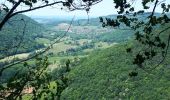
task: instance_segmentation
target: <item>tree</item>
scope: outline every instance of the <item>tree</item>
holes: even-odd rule
[[[4,4],[4,3],[0,6],[2,6],[1,12],[4,11],[7,13],[0,23],[0,30],[1,30],[5,23],[12,17],[16,15],[21,13],[28,12],[42,8],[58,4],[62,4],[63,6],[68,8],[70,11],[77,10],[84,10],[89,11],[90,7],[91,6],[98,3],[102,1],[103,0],[76,0],[56,1],[51,2],[47,0],[17,0],[19,1],[13,0],[8,0],[9,3],[13,5],[12,6],[11,8],[7,6],[9,4]],[[20,5],[21,7],[23,3],[28,9],[24,10],[17,11],[17,9]],[[39,3],[43,3],[43,5],[38,6],[34,6]]]
[[[54,94],[48,87],[50,80],[50,75],[48,75],[47,70],[47,66],[49,65],[48,61],[48,57],[43,57],[42,55],[47,51],[64,36],[65,34],[55,41],[49,46],[43,50],[25,59],[19,60],[21,61],[16,61],[9,64],[5,65],[1,68],[0,69],[0,99],[7,99],[11,100],[22,99],[23,92],[24,88],[28,86],[33,88],[33,92],[32,90],[33,96],[30,98],[36,100],[41,98],[41,97],[45,92],[45,94],[55,96]],[[5,24],[12,18],[16,15],[35,10],[54,5],[59,4],[61,4],[61,9],[63,9],[63,7],[68,8],[69,11],[80,10],[85,10],[88,12],[91,6],[96,4],[102,1],[103,0],[60,0],[62,1],[54,0],[53,2],[46,0],[7,0],[8,3],[6,4],[2,2],[0,10],[0,15],[2,19],[0,21],[0,33],[4,28]],[[5,83],[1,81],[2,76],[8,68],[12,68],[10,67],[19,67],[18,69],[16,68],[16,71],[13,76],[6,80],[5,79]],[[26,62],[27,61],[34,58],[36,58],[35,60],[35,64],[31,65]],[[27,7],[23,10],[18,10],[18,8],[23,6]],[[66,33],[68,32],[72,23],[73,22],[71,22],[69,27]],[[43,5],[36,6],[36,5],[40,3]],[[25,21],[22,18],[21,21]],[[25,30],[23,30],[24,34]]]
[[[143,10],[137,11],[135,11],[134,2],[136,2],[139,0],[113,0],[115,5],[115,8],[118,9],[118,14],[117,19],[113,19],[107,18],[106,19],[100,18],[101,23],[102,21],[103,27],[110,26],[115,28],[121,26],[119,25],[124,24],[129,28],[135,31],[136,31],[136,40],[141,44],[139,45],[144,47],[136,53],[133,63],[137,65],[141,68],[145,70],[144,63],[147,60],[149,60],[157,56],[162,55],[162,60],[155,67],[146,69],[147,71],[151,71],[157,67],[161,63],[164,61],[168,51],[170,39],[170,34],[167,35],[167,39],[165,42],[161,37],[161,33],[162,33],[170,29],[170,27],[167,27],[157,33],[154,33],[154,28],[161,24],[165,25],[170,22],[170,20],[167,14],[169,12],[170,6],[170,5],[163,2],[167,0],[160,1],[156,0],[143,0],[140,2],[143,6]],[[1,69],[0,70],[1,75],[3,71],[12,66],[24,62],[23,65],[26,68],[27,72],[26,74],[20,73],[19,69],[12,78],[8,81],[7,85],[2,84],[1,86],[0,84],[0,91],[4,92],[5,91],[11,95],[6,94],[1,96],[1,98],[6,99],[17,99],[22,98],[22,92],[25,86],[28,85],[34,87],[32,100],[33,99],[35,99],[39,98],[40,94],[45,93],[43,92],[52,93],[49,95],[54,95],[48,88],[48,83],[50,79],[50,77],[45,71],[48,65],[48,59],[47,57],[43,58],[39,57],[38,56],[43,54],[51,48],[53,44],[57,42],[58,41],[54,41],[54,43],[52,44],[43,51],[38,53],[39,54],[34,55],[29,58],[6,66]],[[12,7],[7,6],[7,4],[2,4],[2,7],[1,12],[5,12],[6,13],[0,23],[0,31],[2,30],[5,24],[6,23],[14,16],[18,14],[31,11],[45,7],[51,6],[57,4],[62,4],[61,8],[64,7],[69,8],[67,9],[71,11],[76,10],[84,10],[89,11],[91,6],[98,3],[102,1],[103,0],[75,0],[57,1],[51,2],[47,0],[12,0],[8,0],[9,3],[12,4]],[[31,66],[24,61],[26,61],[33,58],[37,58],[34,66]],[[160,16],[156,16],[156,9],[161,3],[162,12]],[[155,5],[154,6],[151,13],[145,13],[146,10],[150,8],[149,4],[151,3]],[[17,8],[22,5],[26,5],[28,9],[19,11],[17,11]],[[140,19],[139,15],[146,15],[144,14],[148,14],[146,18],[149,19],[144,21],[145,20]],[[132,72],[129,76],[136,76],[137,74],[136,72]],[[41,2],[45,5],[36,6],[36,4]],[[127,51],[131,51],[132,52],[131,48],[128,48]],[[157,49],[161,49],[161,52],[156,50]],[[32,77],[28,77],[29,75],[33,75]],[[38,90],[41,88],[42,91]],[[44,90],[42,89],[46,89],[46,91]]]
[[[2,18],[2,20],[0,20],[0,31],[2,30],[5,24],[6,23],[14,16],[18,14],[19,14],[32,11],[35,10],[50,6],[58,4],[61,4],[61,8],[62,10],[64,6],[66,8],[70,11],[79,10],[86,10],[87,12],[89,11],[91,6],[96,4],[102,1],[103,0],[66,0],[62,1],[64,0],[57,1],[59,0],[54,0],[53,2],[46,0],[16,0],[18,1],[14,0],[7,0],[8,3],[7,4],[2,2],[0,12],[1,16],[5,11],[5,13]],[[48,47],[43,51],[38,54],[39,55],[40,55],[49,50],[52,46],[54,44],[57,42],[59,42],[57,41],[59,40],[55,41]],[[32,57],[31,57],[25,60],[23,60],[19,62],[13,63],[15,64],[10,64],[6,66],[8,68],[10,66],[14,66],[12,65],[17,64],[21,62],[25,62],[25,61],[36,57],[34,56]],[[26,6],[24,10],[18,10],[18,8],[24,6],[22,5]],[[35,6],[40,3],[43,5]],[[70,28],[71,27],[69,27],[66,33],[67,33]],[[8,6],[10,4],[13,6]],[[62,38],[65,34],[64,35],[60,37]],[[21,19],[21,20],[25,21],[22,19]],[[70,25],[72,23],[71,21]],[[15,47],[17,47],[16,45]],[[24,34],[24,31],[23,32]]]
[[[144,70],[149,73],[156,68],[162,63],[163,63],[166,58],[168,51],[170,40],[170,34],[168,33],[163,38],[162,34],[170,29],[170,26],[167,24],[170,23],[170,19],[168,15],[170,8],[170,4],[166,3],[168,1],[166,0],[144,0],[140,1],[136,0],[113,0],[115,5],[115,8],[118,9],[118,15],[116,19],[107,18],[105,19],[101,17],[100,18],[100,22],[102,22],[102,27],[106,27],[110,26],[114,28],[118,28],[123,24],[128,28],[135,31],[135,40],[137,40],[139,44],[140,48],[139,49],[141,50],[132,50],[137,53],[135,54],[133,64],[135,64],[140,68]],[[150,61],[151,61],[155,58],[160,59],[160,61],[152,67],[146,68],[145,66],[145,62]],[[137,11],[135,7],[134,3],[141,3],[143,9]],[[164,25],[167,27],[163,27],[160,31],[155,31],[155,29],[161,26]],[[156,10],[157,8],[161,8],[163,13],[159,14],[158,14]],[[127,52],[131,52],[131,48],[127,48]],[[151,9],[151,12],[145,12],[149,9]],[[153,7],[150,5],[154,5]]]

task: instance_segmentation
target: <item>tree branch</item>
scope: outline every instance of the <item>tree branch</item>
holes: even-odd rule
[[[10,18],[11,15],[14,11],[20,4],[23,0],[19,0],[12,8],[6,15],[0,24],[0,32],[1,30],[4,25],[11,17]]]
[[[164,53],[163,58],[155,67],[150,70],[151,71],[152,71],[158,67],[159,65],[160,67],[160,63],[161,64],[165,61],[168,51],[170,43],[170,36],[169,34],[167,45],[167,49],[166,47],[165,54]]]
[[[65,3],[62,1],[59,1],[55,2],[41,6],[36,7],[29,9],[23,10],[16,12],[14,12],[14,13],[10,15],[10,17],[14,17],[12,16],[22,13],[28,12],[42,8],[54,5],[60,3]]]
[[[34,58],[38,56],[43,54],[53,47],[53,45],[60,41],[62,38],[66,36],[66,35],[69,31],[74,20],[75,16],[71,19],[73,20],[71,21],[69,26],[67,30],[62,37],[61,37],[55,41],[49,46],[42,51],[32,56],[25,59],[23,59],[19,61],[6,65],[2,68],[0,70],[0,76],[1,76],[3,71],[6,69],[10,68],[10,67],[24,62]]]
[[[150,16],[149,24],[150,24],[153,18],[154,12],[155,14],[156,7],[159,1],[157,0],[156,0],[154,6],[153,10]]]

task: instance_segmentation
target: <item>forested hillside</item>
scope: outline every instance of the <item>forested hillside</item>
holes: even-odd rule
[[[94,100],[99,99],[109,100],[112,99],[119,100],[117,99],[128,100],[151,100],[149,99],[156,100],[164,99],[166,100],[170,98],[170,94],[169,93],[170,89],[169,86],[170,84],[168,76],[169,76],[169,71],[170,55],[168,52],[167,58],[164,63],[152,71],[148,72],[140,68],[139,68],[132,63],[133,58],[132,54],[127,54],[126,49],[133,46],[132,42],[126,42],[128,43],[119,44],[105,50],[94,52],[88,57],[84,59],[81,60],[77,66],[73,66],[71,71],[68,75],[69,80],[69,84],[68,88],[63,91],[62,96],[62,100],[67,100],[90,99]],[[156,65],[157,62],[153,62],[153,65],[147,64],[145,65],[146,69],[149,65],[149,67]],[[137,76],[130,76],[129,73],[133,73],[131,72],[137,73]],[[159,58],[160,57],[155,58],[158,60]]]
[[[169,79],[170,57],[170,52],[169,54],[170,49],[167,49],[167,54],[164,62],[158,65],[162,58],[161,53],[156,56],[152,59],[145,63],[143,67],[140,67],[133,64],[134,56],[136,52],[143,48],[136,40],[131,39],[130,41],[122,43],[115,45],[110,48],[104,50],[92,52],[89,56],[83,59],[75,65],[74,62],[71,71],[67,76],[69,79],[69,84],[68,88],[66,88],[62,94],[62,100],[92,99],[93,100],[100,99],[109,100],[113,99],[118,100],[118,99],[127,100],[149,100],[151,99],[156,100],[169,99],[170,97],[169,91],[170,91],[169,85],[170,85]],[[168,35],[169,31],[161,33],[160,39],[166,42]],[[153,32],[158,32],[169,27],[169,24],[164,24]],[[130,53],[127,52],[128,48],[133,48],[134,51]],[[160,51],[160,49],[154,49],[154,51]]]
[[[0,100],[169,100],[170,98],[170,13],[170,0],[0,0]]]
[[[165,61],[152,71],[147,70],[147,68],[151,68],[156,65],[162,59],[160,54],[153,59],[146,63],[144,67],[146,70],[137,66],[133,64],[133,60],[136,52],[143,48],[135,39],[134,41],[135,36],[134,31],[128,29],[122,25],[118,28],[109,27],[103,28],[101,23],[99,22],[99,18],[89,19],[92,23],[88,23],[88,20],[78,20],[72,24],[68,32],[66,31],[70,25],[70,21],[55,23],[55,22],[50,25],[47,24],[49,31],[44,31],[43,26],[34,21],[28,17],[23,15],[19,15],[10,20],[11,22],[7,23],[2,32],[0,41],[6,41],[1,43],[2,47],[9,46],[7,49],[12,50],[9,55],[26,52],[30,52],[41,48],[45,46],[47,47],[50,42],[54,40],[58,37],[63,36],[66,32],[67,34],[58,42],[44,55],[48,55],[49,65],[47,71],[52,79],[47,87],[43,86],[38,91],[51,91],[55,93],[60,91],[56,89],[57,85],[63,84],[60,77],[64,77],[68,78],[68,82],[65,88],[61,93],[61,100],[85,100],[83,99],[96,100],[100,99],[107,100],[113,99],[117,100],[120,99],[124,100],[128,99],[133,100],[148,100],[152,99],[157,100],[170,98],[170,90],[169,86],[170,84],[168,76],[170,71],[169,70],[170,57],[169,50]],[[4,87],[8,79],[14,75],[17,71],[21,69],[23,73],[29,73],[29,69],[26,67],[22,69],[22,63],[14,67],[7,70],[1,75],[1,79]],[[163,25],[154,27],[154,32],[158,32],[170,26],[167,24]],[[41,100],[44,100],[44,98],[49,97],[49,100],[53,100],[50,92],[42,94]],[[65,62],[66,64],[69,58],[70,63],[70,72],[65,73]],[[166,41],[168,37],[168,30],[161,35],[161,40]],[[31,60],[23,64],[25,66],[30,64],[33,68],[38,65],[34,64],[34,60]],[[12,48],[16,43],[20,43],[21,40],[21,47],[17,48],[17,50]],[[27,94],[22,97],[25,100],[30,99],[32,94]],[[140,20],[146,19],[144,18],[151,13],[147,13],[140,16]],[[126,53],[128,48],[133,48],[134,52],[130,53]],[[40,66],[42,63],[41,58],[38,58]],[[106,17],[115,18],[115,15],[106,16]],[[0,51],[5,55],[5,51]],[[159,13],[155,15],[159,17]],[[22,45],[25,47],[28,47],[23,49]],[[135,76],[131,76],[132,72]],[[33,84],[33,85],[34,86],[40,83]],[[54,89],[51,90],[52,85]],[[49,87],[50,89],[43,89]],[[155,51],[161,51],[159,49]],[[58,88],[62,88],[59,85]],[[28,86],[33,87],[29,84]],[[54,83],[59,81],[59,83]]]
[[[42,33],[44,29],[44,27],[35,21],[30,18],[24,15],[20,14],[16,16],[15,16],[8,21],[3,28],[0,33],[0,58],[21,53],[30,52],[40,48],[42,48],[45,46],[42,44],[40,44],[35,41],[36,38],[42,36]],[[1,13],[0,19],[2,19],[4,17],[5,13]]]

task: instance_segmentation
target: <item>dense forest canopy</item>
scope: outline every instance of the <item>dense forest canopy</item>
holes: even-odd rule
[[[44,29],[44,27],[30,18],[24,15],[21,15],[19,14],[10,19],[5,25],[2,31],[1,30],[0,39],[0,49],[1,55],[0,53],[0,58],[2,58],[17,54],[26,52],[30,52],[39,48],[43,48],[44,47],[43,44],[36,44],[36,41],[34,41],[35,38],[42,35],[42,33]],[[22,19],[24,20],[21,20]]]
[[[142,99],[168,99],[170,96],[169,91],[169,79],[167,78],[169,75],[169,50],[170,36],[169,32],[170,26],[170,18],[169,14],[170,6],[170,2],[166,0],[113,0],[113,8],[117,9],[117,14],[113,16],[107,16],[99,17],[99,19],[88,19],[88,25],[84,24],[84,20],[77,20],[78,23],[74,23],[74,18],[68,23],[51,24],[51,26],[46,25],[44,26],[22,14],[24,13],[51,6],[56,5],[65,10],[71,11],[78,10],[85,10],[88,14],[92,6],[105,1],[103,0],[33,0],[5,0],[1,2],[0,9],[0,99],[7,100],[23,100],[27,99],[36,100],[58,100],[62,99],[66,100],[89,99]],[[142,7],[141,11],[136,9],[135,3],[140,3]],[[25,57],[16,56],[22,53],[29,53],[29,55]],[[114,47],[101,51],[101,47],[106,47],[106,45]],[[57,51],[52,49],[57,47],[64,50]],[[16,59],[5,60],[12,56]],[[57,57],[63,58],[57,63]],[[26,9],[18,9],[24,5]],[[80,57],[74,57],[74,55],[78,55]],[[58,66],[54,70],[53,66]],[[29,88],[31,92],[26,91]],[[15,56],[19,57],[21,58],[15,58]],[[71,33],[67,36],[65,35]]]

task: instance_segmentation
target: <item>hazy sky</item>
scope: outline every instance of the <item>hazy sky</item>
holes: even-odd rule
[[[84,11],[73,11],[69,12],[59,9],[62,7],[47,7],[49,8],[45,8],[38,10],[28,13],[26,13],[26,15],[37,16],[74,16],[74,15],[82,17],[85,16],[87,16],[87,13]],[[103,1],[96,5],[92,6],[92,7],[89,14],[91,16],[98,16],[109,15],[115,13],[114,7],[113,4],[113,0],[103,0]]]
[[[73,16],[75,15],[81,17],[87,16],[87,13],[84,11],[77,11],[67,12],[63,10],[59,9],[62,7],[47,7],[49,8],[45,8],[38,10],[28,13],[26,13],[26,15],[35,16]],[[92,7],[89,14],[91,18],[92,17],[95,17],[108,15],[113,14],[117,14],[117,10],[114,9],[114,7],[113,0],[103,0],[103,1],[96,5],[92,6]],[[141,10],[142,9],[141,2],[143,0],[136,0],[136,1],[133,5],[137,10]],[[153,3],[150,5],[151,9],[147,10],[148,12],[152,11],[152,9],[154,5],[154,3]],[[166,1],[166,3],[170,4],[170,0],[159,0],[162,1]],[[156,9],[157,12],[161,12],[161,9]]]
[[[30,13],[25,13],[26,15],[33,16],[52,16],[56,17],[54,16],[61,17],[69,16],[71,17],[75,15],[78,17],[87,17],[87,13],[84,11],[76,11],[68,12],[64,10],[61,10],[61,6],[56,6],[58,5],[52,7],[48,7],[44,8],[29,12]],[[117,14],[117,10],[114,9],[114,7],[113,0],[104,0],[98,4],[95,5],[91,7],[91,9],[89,15],[91,17],[95,17],[108,15],[113,14]],[[142,9],[141,2],[143,0],[136,0],[136,2],[132,5],[136,8],[134,9],[140,10]],[[151,9],[146,11],[149,11],[147,12],[151,11],[154,5],[154,3],[153,3],[150,5],[151,7]],[[170,4],[170,0],[158,0],[161,1],[166,1],[166,3]],[[161,9],[156,9],[157,12],[161,12]],[[7,0],[0,0],[0,4],[1,3],[5,1]],[[22,7],[17,10],[21,9],[24,9],[24,7]],[[54,0],[50,0],[52,1]]]

